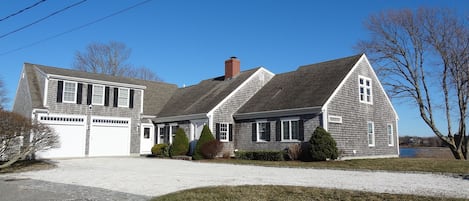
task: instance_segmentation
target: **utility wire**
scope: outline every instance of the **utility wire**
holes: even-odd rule
[[[128,11],[136,7],[140,6],[149,2],[153,0],[146,0],[141,2],[125,8],[115,12],[108,15],[89,22],[60,33],[40,40],[21,47],[14,49],[1,53],[0,52],[0,56],[6,55],[23,49],[28,48],[33,46],[44,42],[61,36],[81,29],[94,24],[105,20],[112,17]]]
[[[17,32],[31,26],[40,22],[46,19],[62,12],[73,7],[78,5],[87,1],[88,0],[83,0],[79,2],[78,2],[61,9],[50,14],[31,23],[19,28],[5,34],[1,35],[0,34],[0,39]]]
[[[47,0],[41,0],[32,5],[18,11],[5,17],[0,19],[0,22],[5,20],[9,18],[19,14],[38,5],[46,1]]]

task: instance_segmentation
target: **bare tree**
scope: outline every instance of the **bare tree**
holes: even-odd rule
[[[157,81],[160,81],[159,77],[151,70],[145,67],[135,68],[132,64],[128,62],[131,54],[131,49],[127,47],[124,43],[110,41],[108,44],[98,43],[92,43],[86,47],[86,51],[82,52],[77,51],[75,55],[73,66],[75,69],[87,72],[98,73],[110,75]]]
[[[468,138],[466,132],[467,102],[469,98],[468,68],[469,62],[469,29],[467,19],[459,18],[449,10],[439,9],[420,8],[416,12],[407,9],[395,11],[389,11],[371,16],[365,25],[372,35],[371,39],[359,42],[357,46],[360,50],[365,51],[370,57],[379,66],[378,73],[383,77],[383,81],[390,93],[393,97],[411,100],[418,108],[422,119],[432,130],[434,134],[448,145],[456,159],[467,159]],[[446,131],[438,127],[436,122],[444,118],[447,125]],[[440,108],[444,111],[445,116],[437,115]],[[453,124],[457,124],[458,129],[453,130]]]
[[[6,90],[2,79],[0,79],[0,109],[4,109],[5,105],[8,101],[8,99],[6,94]]]
[[[38,151],[44,151],[53,148],[59,147],[59,138],[53,129],[36,121],[31,122],[31,120],[20,115],[9,111],[0,110],[0,116],[3,121],[0,121],[0,159],[8,161],[0,165],[0,169],[8,167],[16,162],[25,158]]]

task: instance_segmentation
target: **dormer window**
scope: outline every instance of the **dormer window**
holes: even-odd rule
[[[372,83],[371,79],[363,76],[359,76],[359,99],[361,103],[373,104],[372,103]]]

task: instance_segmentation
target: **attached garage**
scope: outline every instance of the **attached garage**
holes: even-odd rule
[[[85,157],[86,125],[86,116],[78,115],[49,114],[42,114],[38,116],[39,121],[49,126],[54,129],[59,136],[60,140],[60,148],[56,148],[41,152],[37,152],[36,155],[37,158],[51,158],[74,157]]]
[[[131,122],[130,118],[101,117],[97,116],[93,116],[91,119],[90,133],[89,156],[121,156],[130,155],[130,144]]]

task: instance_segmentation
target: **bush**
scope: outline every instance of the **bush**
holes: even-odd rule
[[[161,157],[169,157],[169,145],[167,144],[156,144],[152,147],[151,151],[154,156]]]
[[[313,161],[324,161],[328,159],[337,159],[338,155],[338,150],[336,146],[336,142],[335,141],[330,134],[322,128],[318,126],[311,137],[310,142],[312,146],[310,150],[311,150],[311,154]]]
[[[204,158],[207,159],[212,159],[216,157],[221,151],[223,148],[223,143],[218,140],[212,140],[202,145],[201,149],[201,153]]]
[[[284,160],[284,156],[283,158],[285,152],[281,151],[236,151],[235,154],[236,159],[247,160],[254,160],[273,161],[282,161]]]
[[[287,149],[287,153],[290,160],[298,160],[300,157],[302,152],[301,148],[301,144],[297,143],[298,144],[293,144],[288,147]]]
[[[202,145],[203,145],[208,142],[214,140],[213,134],[212,133],[207,125],[206,124],[203,128],[201,135],[197,142],[196,146],[195,151],[192,158],[195,160],[199,160],[204,158],[201,152]]]
[[[189,141],[183,129],[181,128],[179,128],[176,132],[173,143],[171,144],[169,152],[171,157],[174,156],[181,155],[185,155],[188,153],[189,145]]]

